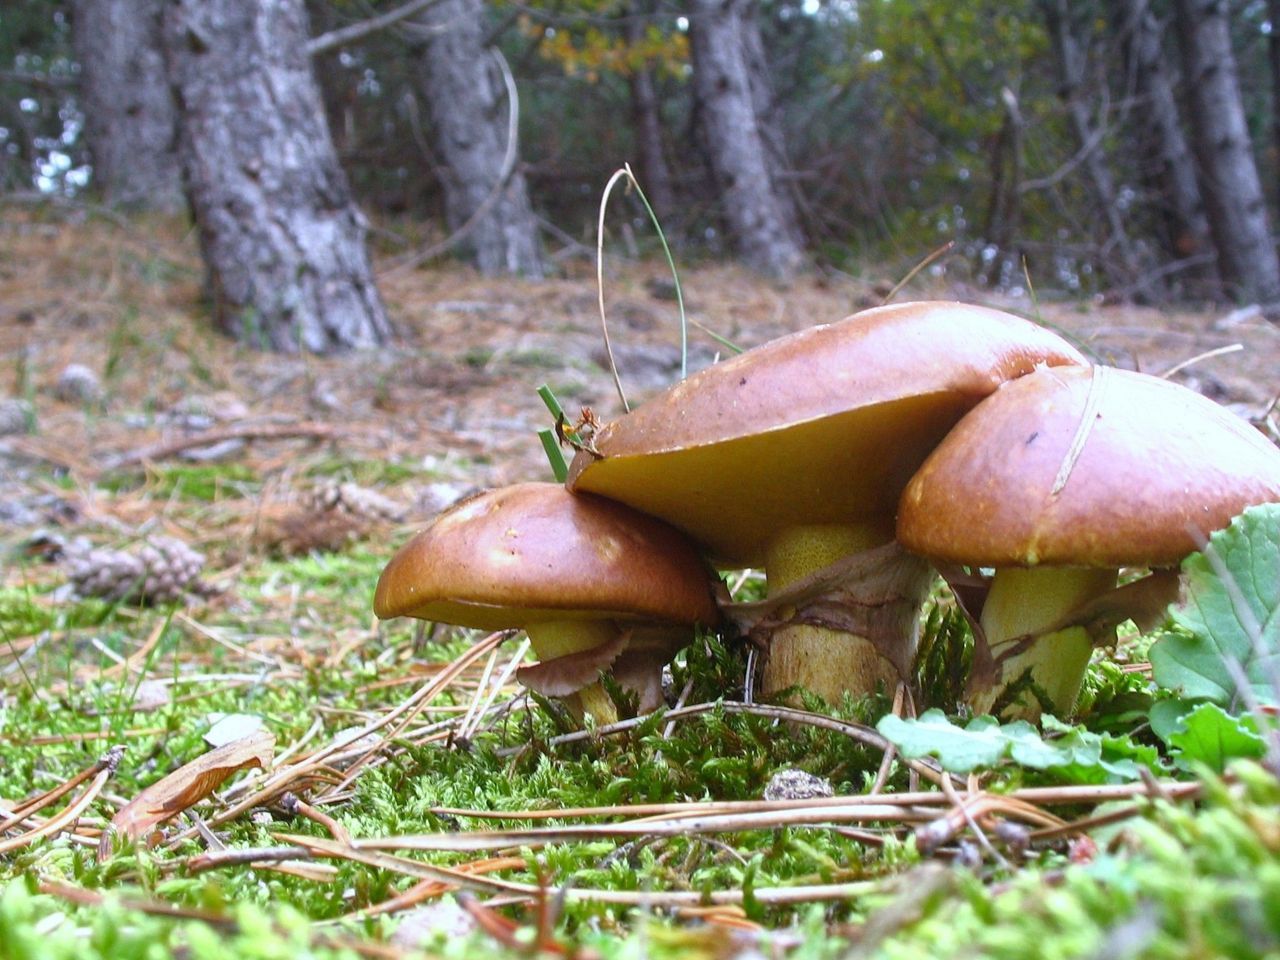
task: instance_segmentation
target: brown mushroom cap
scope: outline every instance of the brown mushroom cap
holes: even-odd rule
[[[567,483],[575,491],[600,493],[672,522],[707,547],[715,559],[730,565],[759,565],[770,542],[780,531],[804,524],[854,523],[893,516],[901,489],[929,452],[964,413],[1006,380],[1026,374],[1040,364],[1085,364],[1085,358],[1054,333],[1001,311],[950,302],[923,302],[887,306],[775,340],[698,373],[602,429],[593,440],[596,456],[584,451],[575,456]]]
[[[1045,369],[1007,383],[965,417],[931,455],[903,493],[897,527],[898,540],[909,549],[935,559],[991,567],[1047,565],[1112,567],[1172,565],[1198,548],[1197,538],[1221,528],[1248,505],[1280,500],[1280,451],[1247,423],[1203,396],[1169,381],[1126,371],[1098,367]],[[1065,473],[1073,447],[1080,453]]]
[[[556,483],[525,483],[484,493],[451,507],[401,549],[382,572],[375,594],[374,609],[379,618],[406,616],[493,630],[555,620],[608,619],[715,625],[719,617],[706,564],[686,538],[666,524],[600,497],[572,495]]]

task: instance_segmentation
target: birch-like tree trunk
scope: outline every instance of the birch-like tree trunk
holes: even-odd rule
[[[326,352],[381,344],[389,337],[389,325],[375,285],[365,243],[366,227],[335,155],[306,51],[308,27],[302,0],[166,0],[164,43],[169,76],[179,112],[185,188],[196,220],[216,322],[228,333],[253,346],[283,351]]]
[[[509,98],[498,53],[486,48],[483,0],[442,0],[415,23],[427,37],[419,61],[420,86],[434,126],[436,153],[441,162],[447,224],[452,231],[466,231],[462,239],[481,272],[516,274],[535,278],[543,276],[544,268],[538,240],[538,225],[531,208],[526,181],[520,167],[513,111],[517,104]]]
[[[1145,177],[1162,198],[1163,244],[1170,257],[1185,258],[1210,251],[1211,244],[1192,153],[1182,126],[1171,74],[1162,47],[1162,28],[1147,0],[1109,0],[1111,19],[1119,36],[1126,77],[1126,90],[1132,91],[1134,123]]]
[[[184,206],[177,143],[177,119],[166,76],[160,29],[161,0],[75,0],[72,25],[73,46],[81,69],[81,92],[85,122],[85,138],[92,161],[94,189],[106,203],[173,212]]]
[[[751,39],[744,35],[744,23],[756,14],[751,0],[692,0],[690,7],[690,37],[694,76],[694,90],[710,161],[730,233],[743,260],[753,269],[780,278],[790,277],[801,264],[804,254],[795,234],[796,217],[787,196],[771,176],[768,137],[758,117],[756,105],[761,81],[757,76],[754,96],[750,63],[752,58]]]
[[[1219,272],[1230,296],[1237,299],[1268,304],[1280,302],[1280,263],[1270,236],[1266,208],[1246,122],[1230,35],[1227,0],[1175,0],[1175,21],[1184,68],[1192,146],[1199,165],[1201,191],[1210,229],[1217,252]]]

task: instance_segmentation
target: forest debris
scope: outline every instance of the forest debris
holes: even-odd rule
[[[799,769],[783,769],[774,773],[765,788],[763,798],[767,801],[790,799],[810,799],[819,797],[828,798],[833,796],[834,792],[830,781]]]
[[[79,797],[56,815],[48,819],[31,830],[8,839],[0,839],[0,854],[5,854],[24,847],[42,837],[53,835],[76,823],[85,810],[98,796],[114,772],[123,753],[123,747],[112,747],[90,768],[60,787],[31,802],[21,805],[0,824],[5,829],[18,825],[27,817],[44,806],[79,782],[91,775],[93,779]]]
[[[317,511],[305,508],[275,505],[263,509],[259,514],[252,539],[255,546],[271,554],[283,557],[303,555],[313,552],[337,552],[366,532],[369,525],[367,520],[361,516],[342,511]]]
[[[35,417],[33,407],[27,400],[19,398],[2,398],[0,402],[0,436],[5,436],[30,433],[33,427]]]
[[[145,462],[166,459],[190,449],[218,444],[230,440],[288,439],[301,438],[320,440],[334,439],[341,434],[333,425],[313,422],[290,424],[266,424],[234,426],[216,430],[210,430],[191,436],[152,444],[106,458],[103,464],[104,469],[113,470],[128,466],[135,466]]]
[[[317,485],[312,491],[310,498],[311,506],[317,511],[338,511],[375,521],[401,522],[405,517],[408,510],[403,504],[376,491],[351,482],[339,483],[330,482]]]
[[[206,589],[198,580],[206,558],[175,537],[153,535],[131,551],[106,548],[75,549],[75,543],[66,547],[67,574],[76,596],[97,597],[112,601],[135,601],[141,603],[168,603],[181,601],[188,593],[200,593]]]
[[[103,398],[102,386],[96,374],[88,367],[77,363],[67,364],[60,374],[54,386],[53,391],[56,398],[65,403],[79,405],[90,405],[99,403]]]
[[[159,824],[175,816],[208,796],[231,775],[247,767],[268,767],[274,755],[275,736],[263,731],[213,750],[184,765],[145,789],[118,811],[112,819],[108,830],[103,832],[98,851],[99,862],[109,859],[112,834],[118,834],[134,841]]]

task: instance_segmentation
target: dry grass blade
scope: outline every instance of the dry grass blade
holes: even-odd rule
[[[213,750],[188,763],[145,789],[117,812],[101,839],[97,857],[102,862],[110,856],[110,838],[114,832],[134,841],[160,823],[172,817],[205,798],[235,772],[250,766],[268,767],[274,755],[275,737],[267,732],[260,731],[249,736]]]
[[[561,842],[645,837],[682,836],[697,833],[734,833],[749,830],[849,822],[919,822],[931,819],[932,814],[901,805],[882,803],[836,806],[821,804],[751,812],[672,817],[659,819],[645,818],[613,824],[599,824],[500,831],[479,831],[397,836],[356,840],[353,845],[360,850],[409,850],[467,852],[501,850],[513,847],[538,847]]]
[[[728,801],[699,801],[549,809],[530,809],[515,811],[474,810],[459,808],[431,808],[433,814],[444,816],[513,820],[546,819],[575,819],[600,817],[623,818],[657,817],[774,811],[821,806],[840,807],[892,803],[905,806],[943,804],[947,799],[939,792],[931,791],[878,796],[866,795],[801,799]]]
[[[457,885],[433,880],[422,880],[397,896],[348,915],[342,919],[356,920],[403,911],[457,889]],[[523,869],[526,865],[525,858],[517,856],[505,856],[473,861],[459,865],[456,869],[467,874],[480,875],[508,870]]]
[[[951,251],[955,246],[955,240],[950,240],[930,253],[913,267],[884,297],[881,302],[884,306],[893,301],[899,292],[903,289],[923,270],[938,259]]]
[[[1174,365],[1159,376],[1163,379],[1167,379],[1195,364],[1205,360],[1241,351],[1245,347],[1240,342],[1205,351],[1186,359]]]
[[[1045,828],[1056,829],[1066,827],[1065,821],[1027,802],[992,794],[978,793],[965,797],[955,796],[955,803],[944,815],[918,828],[915,833],[919,850],[929,851],[952,840],[968,827],[982,843],[986,837],[979,824],[993,814],[1000,814]]]
[[[124,752],[124,747],[113,747],[93,764],[80,772],[64,783],[36,797],[18,804],[9,809],[0,811],[9,815],[0,822],[0,833],[4,833],[17,826],[24,820],[55,802],[85,781],[98,775],[104,770],[114,770]]]
[[[426,864],[407,858],[315,837],[285,833],[275,833],[276,839],[308,849],[312,855],[352,861],[403,875],[456,887],[502,893],[534,896],[537,890],[535,886],[482,876],[460,869]]]
[[[598,305],[601,331],[607,360],[612,378],[624,411],[629,413],[630,407],[620,377],[612,349],[606,316],[604,296],[603,251],[605,216],[608,200],[615,185],[620,179],[633,179],[629,169],[623,168],[614,172],[604,188],[599,209],[597,230],[596,268]]]
[[[453,884],[466,888],[494,891],[536,900],[542,889],[536,885],[475,876],[454,868],[445,868],[421,863],[411,859],[343,845],[317,838],[277,833],[277,839],[311,848],[315,855],[346,859],[410,876]],[[748,896],[741,890],[688,891],[667,892],[590,889],[570,886],[564,892],[566,899],[628,906],[667,907],[713,904],[741,904]],[[855,882],[754,889],[749,895],[755,902],[779,905],[854,899],[878,891],[878,882],[859,881]]]
[[[88,806],[96,800],[115,770],[123,748],[112,748],[89,784],[79,797],[60,812],[32,830],[6,840],[0,840],[0,855],[22,848],[43,837],[58,833],[76,822]]]
[[[400,720],[395,732],[402,730],[423,707],[450,684],[460,673],[511,635],[509,631],[492,634],[479,642],[432,678],[431,682],[386,715],[339,739],[295,764],[279,768],[249,795],[209,819],[215,825],[234,818],[249,809],[271,800],[323,768],[327,760],[339,753],[349,744],[385,728]],[[363,752],[353,764],[346,777],[329,790],[330,795],[342,792],[353,779],[361,765],[380,749],[380,745]],[[184,831],[169,842],[173,845],[189,837],[193,831]]]
[[[1055,497],[1064,489],[1077,462],[1083,451],[1097,419],[1097,411],[1107,387],[1111,381],[1109,369],[1100,365],[1091,368],[1091,380],[1077,430],[1064,456],[1049,492],[1049,498]]]

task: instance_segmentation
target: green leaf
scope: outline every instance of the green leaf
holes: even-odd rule
[[[1075,782],[1101,782],[1109,779],[1132,780],[1139,776],[1138,764],[1131,757],[1154,760],[1154,753],[1141,752],[1124,738],[1104,738],[1083,729],[1069,726],[1045,717],[1046,727],[1062,733],[1059,738],[1048,741],[1028,722],[1020,720],[1001,725],[996,719],[986,716],[974,718],[963,728],[953,725],[941,710],[931,709],[915,720],[904,720],[892,715],[884,716],[876,727],[908,760],[932,755],[950,772],[967,773],[979,767],[992,766],[1007,758],[1025,767],[1040,770],[1052,770]]]
[[[1169,725],[1167,721],[1172,708],[1167,708],[1159,724],[1153,715],[1152,729],[1175,751],[1174,762],[1181,770],[1193,770],[1197,764],[1204,764],[1216,772],[1222,772],[1229,761],[1238,758],[1260,758],[1266,753],[1266,746],[1252,715],[1232,716],[1214,703],[1187,704],[1176,701],[1164,701],[1177,704],[1189,709]]]
[[[1155,683],[1186,698],[1230,706],[1235,700],[1237,689],[1230,664],[1237,664],[1259,702],[1280,702],[1280,504],[1267,504],[1248,509],[1225,529],[1212,534],[1205,551],[1188,556],[1182,567],[1186,583],[1186,600],[1170,609],[1179,630],[1165,635],[1153,645],[1150,653]]]

